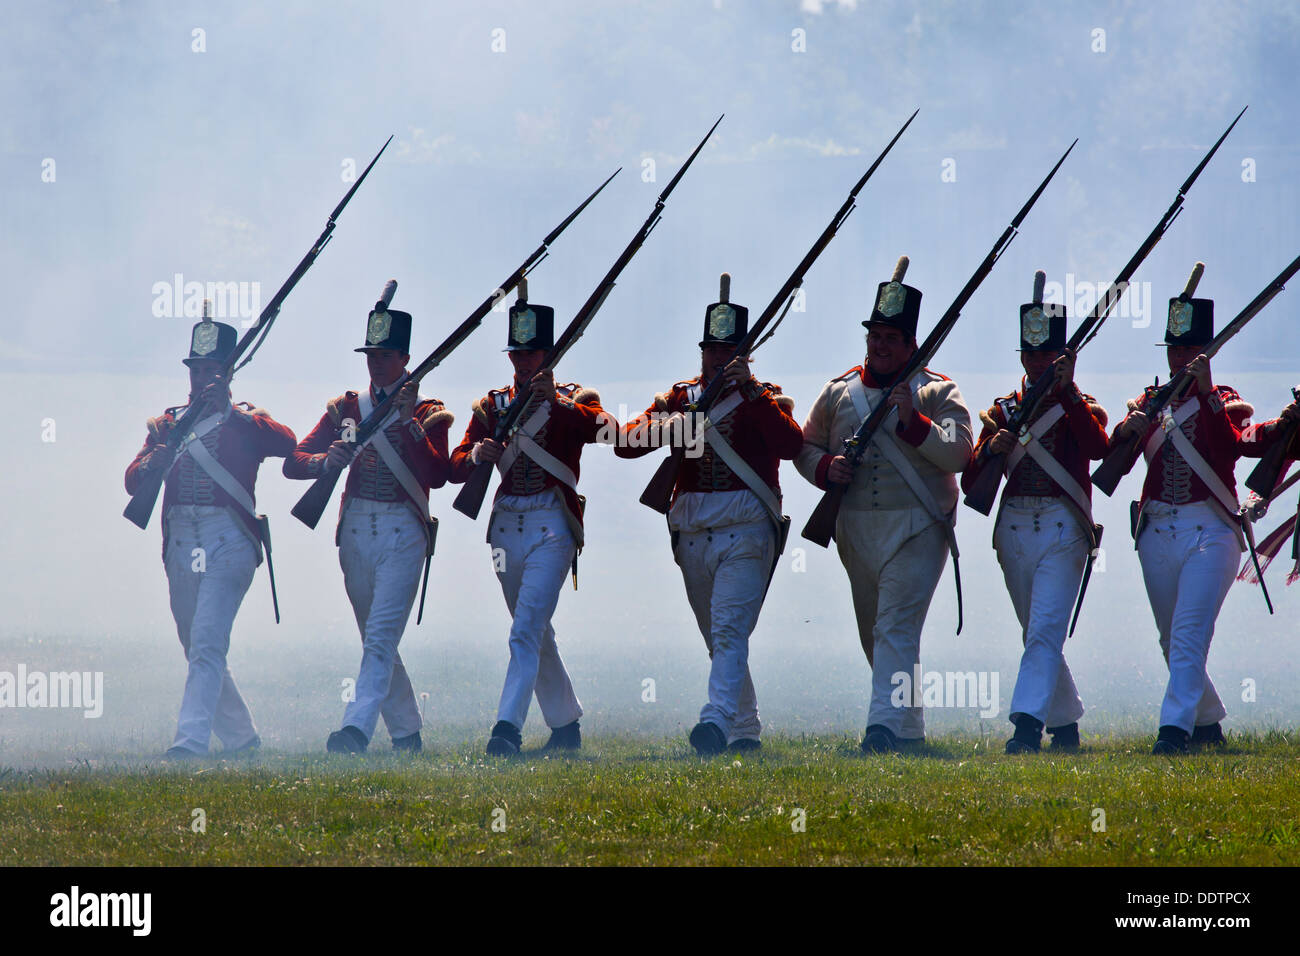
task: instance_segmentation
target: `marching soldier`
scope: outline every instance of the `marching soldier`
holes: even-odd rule
[[[1022,631],[1023,653],[1008,715],[1016,730],[1006,745],[1006,753],[1039,752],[1044,726],[1052,737],[1052,749],[1071,751],[1079,747],[1078,721],[1084,710],[1063,652],[1076,594],[1099,535],[1091,511],[1090,461],[1104,457],[1107,447],[1106,414],[1093,397],[1080,392],[1074,382],[1075,354],[1066,351],[1066,308],[1042,303],[1045,273],[1035,275],[1033,302],[1020,306],[1020,352],[1026,375],[1021,390],[996,400],[993,406],[979,415],[984,426],[970,464],[961,476],[963,489],[970,490],[992,455],[1006,455],[1007,482],[995,521],[994,545]],[[1050,369],[1055,379],[1051,394],[1041,405],[1023,441],[1006,428],[1027,387]]]
[[[349,467],[336,534],[340,565],[364,647],[353,700],[346,705],[341,728],[328,736],[326,750],[337,753],[364,753],[382,716],[396,751],[421,751],[421,714],[398,647],[420,584],[422,570],[432,555],[437,520],[430,518],[429,490],[444,486],[448,477],[448,430],[454,418],[440,401],[419,395],[416,382],[407,382],[412,314],[387,308],[388,290],[368,316],[365,343],[354,351],[364,353],[371,382],[364,392],[349,390],[326,404],[326,413],[283,465],[286,478],[315,480],[327,465],[333,470]],[[396,390],[389,420],[361,448],[355,444],[355,427]]]
[[[681,568],[689,601],[711,658],[707,700],[688,740],[700,755],[759,748],[761,725],[748,661],[750,640],[789,524],[782,514],[778,473],[780,459],[792,460],[803,444],[799,425],[789,416],[794,402],[773,385],[758,382],[751,373],[747,355],[728,362],[748,330],[748,309],[729,301],[730,275],[722,274],[720,300],[706,308],[701,374],[658,395],[646,412],[626,424],[616,454],[624,458],[637,458],[661,447],[684,443],[687,451],[676,481],[668,521],[675,560]],[[710,410],[703,435],[697,433],[688,409],[717,375],[725,375],[728,385]]]
[[[551,733],[545,749],[579,750],[581,743],[579,718],[584,714],[558,649],[551,622],[566,576],[572,568],[576,588],[577,556],[584,542],[583,521],[585,498],[576,492],[583,445],[614,438],[618,424],[601,407],[598,392],[573,383],[557,385],[552,370],[539,371],[554,343],[554,309],[527,301],[527,281],[520,281],[517,302],[510,307],[507,352],[515,371],[512,383],[476,401],[464,438],[452,453],[452,482],[463,482],[480,462],[494,464],[503,477],[494,498],[487,539],[493,550],[496,573],[513,620],[509,638],[510,657],[497,714],[486,749],[488,755],[509,756],[520,753],[524,723],[534,694]],[[497,421],[524,387],[530,389],[532,407],[522,416],[520,428],[505,443],[493,439]]]
[[[262,742],[226,663],[234,617],[261,561],[266,532],[265,518],[255,513],[254,487],[259,464],[268,457],[284,457],[292,452],[296,436],[264,411],[247,404],[232,405],[229,386],[219,373],[238,342],[234,327],[211,320],[206,300],[203,320],[193,327],[189,355],[190,405],[202,405],[202,417],[169,462],[164,450],[170,432],[189,406],[169,408],[161,416],[149,420],[146,442],[125,473],[126,492],[134,496],[144,474],[156,468],[166,468],[162,513],[163,558],[169,586],[170,604],[188,666],[176,735],[165,756],[171,760],[206,755],[214,731],[227,755],[256,751]]]
[[[1201,351],[1214,337],[1213,300],[1193,297],[1200,268],[1181,295],[1170,300],[1165,340],[1170,375],[1186,367],[1194,380],[1183,396],[1168,405],[1159,420],[1151,420],[1144,410],[1154,387],[1128,403],[1129,413],[1114,430],[1111,440],[1139,434],[1148,466],[1140,501],[1133,504],[1133,534],[1162,649],[1170,674],[1162,705],[1154,754],[1186,754],[1190,744],[1202,746],[1226,743],[1220,723],[1227,712],[1209,676],[1206,665],[1216,618],[1237,572],[1237,557],[1246,549],[1235,486],[1235,464],[1240,456],[1260,457],[1282,430],[1261,425],[1248,439],[1242,433],[1254,409],[1232,388],[1213,384],[1209,360]]]
[[[882,753],[925,741],[919,688],[913,687],[913,701],[896,707],[891,701],[897,673],[911,680],[919,663],[919,643],[925,616],[950,550],[957,556],[953,527],[958,494],[955,475],[966,467],[972,451],[970,416],[954,381],[927,369],[885,391],[915,352],[921,291],[901,283],[909,260],[901,256],[892,281],[880,284],[874,307],[866,322],[867,359],[823,387],[803,426],[803,446],[795,465],[805,478],[824,490],[832,483],[848,484],[835,532],[839,555],[849,576],[861,643],[872,670],[872,698],[861,750]],[[882,400],[894,409],[872,440],[856,471],[840,449]]]

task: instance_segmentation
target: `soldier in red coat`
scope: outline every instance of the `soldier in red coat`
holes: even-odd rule
[[[1181,296],[1170,300],[1165,342],[1171,376],[1186,367],[1193,377],[1192,386],[1155,421],[1145,413],[1153,388],[1129,403],[1129,413],[1117,426],[1111,440],[1135,433],[1140,435],[1148,467],[1140,502],[1133,504],[1133,532],[1147,590],[1170,675],[1161,710],[1154,754],[1187,753],[1190,744],[1215,745],[1225,743],[1220,721],[1227,713],[1205,668],[1217,616],[1236,574],[1238,558],[1245,546],[1233,471],[1239,456],[1261,457],[1281,430],[1262,426],[1250,441],[1242,435],[1253,409],[1230,387],[1213,384],[1209,360],[1201,351],[1214,339],[1212,299],[1192,298],[1193,282]]]
[[[421,570],[432,554],[436,522],[430,517],[429,492],[446,484],[449,470],[447,436],[453,417],[438,400],[418,395],[418,383],[406,381],[412,318],[409,313],[388,309],[382,299],[368,317],[365,345],[354,350],[365,354],[371,382],[365,392],[348,391],[327,403],[326,413],[284,464],[284,475],[297,479],[316,479],[324,468],[349,468],[335,537],[345,583],[364,646],[353,699],[346,705],[341,729],[330,734],[326,746],[329,752],[364,753],[382,715],[396,751],[420,751],[422,718],[398,647],[420,584]],[[396,391],[387,424],[358,449],[355,430],[371,411]]]
[[[193,328],[189,356],[183,360],[190,372],[190,405],[201,405],[203,415],[170,461],[164,451],[170,432],[189,406],[173,407],[149,421],[146,442],[125,473],[126,492],[134,496],[144,475],[155,468],[167,468],[162,507],[163,558],[169,585],[170,605],[189,664],[176,734],[166,757],[174,759],[206,755],[214,731],[228,755],[255,751],[262,742],[226,663],[233,621],[262,556],[265,519],[255,513],[254,489],[259,464],[268,457],[286,457],[293,449],[295,434],[263,411],[246,404],[232,405],[229,386],[219,373],[238,342],[234,327],[209,320],[205,301],[205,319]]]
[[[664,446],[686,445],[668,517],[674,556],[681,569],[689,601],[711,658],[708,699],[688,740],[700,755],[760,748],[761,724],[748,659],[750,642],[789,520],[782,515],[778,473],[780,460],[792,460],[802,448],[802,430],[790,414],[794,402],[772,384],[758,382],[750,371],[748,356],[729,361],[747,331],[748,309],[729,301],[729,276],[723,273],[720,300],[706,309],[700,376],[675,384],[642,414],[625,425],[616,455],[634,459]],[[708,413],[709,424],[702,432],[688,418],[690,406],[717,375],[724,375],[728,384]]]
[[[583,711],[561,657],[551,622],[565,578],[572,567],[576,586],[576,557],[582,546],[584,498],[577,493],[580,457],[585,444],[614,441],[618,423],[601,408],[598,392],[575,384],[557,385],[551,371],[538,372],[554,342],[554,309],[527,301],[527,282],[520,282],[518,301],[510,307],[507,352],[514,369],[514,382],[477,400],[464,438],[452,453],[452,482],[463,482],[480,463],[494,464],[502,477],[493,501],[487,537],[493,551],[493,565],[513,620],[509,637],[510,657],[495,723],[487,745],[488,755],[509,756],[520,753],[523,727],[534,694],[551,733],[545,748],[577,750],[581,742],[579,719]],[[525,387],[532,395],[518,430],[505,442],[494,439],[498,419]]]
[[[1099,535],[1091,510],[1090,461],[1103,458],[1107,447],[1106,414],[1093,397],[1082,393],[1074,383],[1074,354],[1066,352],[1066,307],[1042,303],[1044,272],[1036,273],[1033,301],[1020,307],[1021,362],[1026,373],[1019,390],[999,399],[980,416],[984,427],[960,483],[969,492],[992,455],[1004,455],[1007,480],[995,520],[994,545],[1022,631],[1023,653],[1009,712],[1016,731],[1006,745],[1007,753],[1039,752],[1044,726],[1052,738],[1053,750],[1077,750],[1083,705],[1062,652],[1076,595]],[[1023,440],[1006,428],[1027,387],[1052,368],[1053,392],[1041,405]]]

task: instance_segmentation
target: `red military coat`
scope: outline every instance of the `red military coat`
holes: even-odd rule
[[[782,394],[778,386],[751,380],[740,387],[743,400],[732,412],[714,425],[736,452],[773,491],[779,497],[779,461],[794,459],[803,447],[802,427],[789,415],[794,400]],[[656,395],[654,402],[644,413],[624,425],[621,440],[615,450],[617,457],[632,459],[648,454],[666,443],[660,429],[652,424],[667,415],[686,411],[702,389],[701,377],[676,383],[667,392]],[[683,459],[673,494],[674,502],[681,493],[697,492],[736,491],[748,488],[706,441],[700,457]],[[718,398],[723,399],[731,392],[728,388]]]
[[[580,458],[584,445],[599,441],[612,442],[616,437],[618,425],[615,419],[601,407],[599,394],[594,390],[570,383],[556,386],[557,397],[551,402],[546,422],[531,436],[538,445],[569,468],[576,480],[580,473]],[[583,522],[585,499],[569,486],[536,463],[525,453],[520,453],[498,485],[494,501],[506,495],[533,496],[555,487],[564,501],[567,522],[580,549],[584,541]],[[451,453],[451,480],[458,483],[466,481],[476,465],[471,456],[477,443],[494,435],[498,419],[515,399],[516,387],[512,384],[504,388],[491,391],[473,404],[473,413],[462,441]],[[525,424],[533,413],[527,413],[520,422]]]
[[[411,420],[407,423],[393,422],[385,430],[385,434],[426,495],[432,489],[442,487],[449,478],[448,431],[455,417],[437,399],[422,399],[417,403]],[[293,479],[314,479],[321,474],[328,448],[350,427],[356,427],[362,420],[357,392],[349,390],[328,402],[325,413],[314,428],[297,446],[284,464],[283,475]],[[348,502],[354,497],[405,502],[427,523],[424,501],[416,501],[400,484],[371,444],[367,444],[350,466],[340,506],[340,521]]]
[[[1063,392],[1055,392],[1042,404],[1034,423],[1059,404],[1066,413],[1038,439],[1043,446],[1065,469],[1091,501],[1090,462],[1104,457],[1108,442],[1106,430],[1107,414],[1094,397],[1083,393],[1073,383]],[[969,491],[988,462],[988,445],[998,431],[1007,428],[1007,408],[1013,412],[1023,399],[1024,379],[1020,390],[1000,398],[980,416],[983,427],[972,454],[971,463],[962,474],[961,483],[963,491]],[[1068,494],[1032,457],[1025,455],[1007,478],[1002,498],[1024,496],[1069,498]]]
[[[246,491],[255,504],[255,483],[260,463],[267,458],[288,456],[293,452],[296,438],[292,430],[272,419],[268,413],[247,403],[233,406],[225,421],[210,434],[205,444],[216,459]],[[162,533],[165,546],[167,534],[167,511],[174,504],[196,504],[227,508],[237,516],[254,541],[261,541],[255,519],[204,473],[191,456],[182,452],[167,473],[162,502]],[[125,472],[125,487],[128,494],[135,495],[144,473],[159,464],[157,459],[146,461],[167,442],[169,435],[188,406],[169,407],[161,416],[148,420],[146,441]]]
[[[1215,385],[1209,395],[1201,395],[1198,384],[1193,381],[1186,398],[1167,407],[1175,412],[1186,402],[1198,402],[1198,409],[1180,428],[1207,463],[1232,494],[1236,496],[1235,465],[1239,457],[1261,457],[1281,433],[1272,422],[1250,428],[1246,423],[1254,409],[1231,387]],[[1195,475],[1170,441],[1165,441],[1149,465],[1142,492],[1141,504],[1155,498],[1175,505],[1213,499],[1211,491],[1199,477]],[[1127,403],[1130,411],[1144,411],[1156,388],[1150,387],[1141,396]],[[1163,427],[1161,421],[1151,421],[1138,447],[1143,448],[1157,429]]]

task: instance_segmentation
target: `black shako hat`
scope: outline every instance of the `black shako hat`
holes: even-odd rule
[[[707,305],[705,317],[703,338],[698,345],[702,348],[709,346],[738,346],[748,332],[748,308],[730,302],[730,288],[731,278],[729,273],[722,273],[720,277],[719,301]]]
[[[1204,346],[1212,342],[1214,336],[1213,299],[1192,298],[1204,271],[1204,263],[1196,262],[1183,293],[1177,297],[1170,299],[1164,346]]]
[[[386,284],[382,295],[368,315],[365,345],[354,350],[363,353],[383,349],[392,349],[401,354],[409,354],[410,335],[412,323],[412,315],[406,312],[387,309],[397,288],[397,280],[389,280]]]
[[[508,342],[505,351],[528,350],[550,350],[554,343],[554,308],[527,302],[527,279],[521,279],[518,285],[517,301],[509,308]]]
[[[1045,304],[1043,300],[1046,276],[1042,269],[1035,272],[1033,291],[1033,302],[1020,305],[1020,352],[1063,351],[1066,345],[1067,310],[1064,305],[1055,303]]]
[[[899,258],[892,279],[888,282],[879,284],[875,304],[869,318],[861,323],[868,329],[874,324],[897,328],[914,340],[917,331],[922,293],[918,289],[902,284],[910,259],[904,255]]]
[[[197,360],[214,360],[223,363],[233,352],[238,342],[238,333],[234,327],[224,323],[216,322],[211,319],[211,299],[204,299],[202,320],[192,327],[189,356],[181,361],[189,367]]]

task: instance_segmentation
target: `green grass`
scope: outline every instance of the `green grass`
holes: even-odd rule
[[[0,767],[0,864],[165,865],[415,864],[1028,865],[1294,865],[1300,861],[1300,743],[1284,734],[1234,736],[1225,751],[1173,760],[1149,756],[1150,738],[1092,738],[1081,754],[1005,757],[999,740],[946,736],[907,756],[863,757],[848,736],[768,739],[762,753],[699,760],[682,741],[638,737],[592,738],[578,756],[546,757],[538,753],[503,762],[482,757],[478,741],[415,756],[326,757],[268,753],[247,761],[26,771]],[[194,808],[206,813],[206,833],[191,830]],[[1094,830],[1095,808],[1105,810],[1105,831]],[[802,809],[807,829],[791,826]]]

